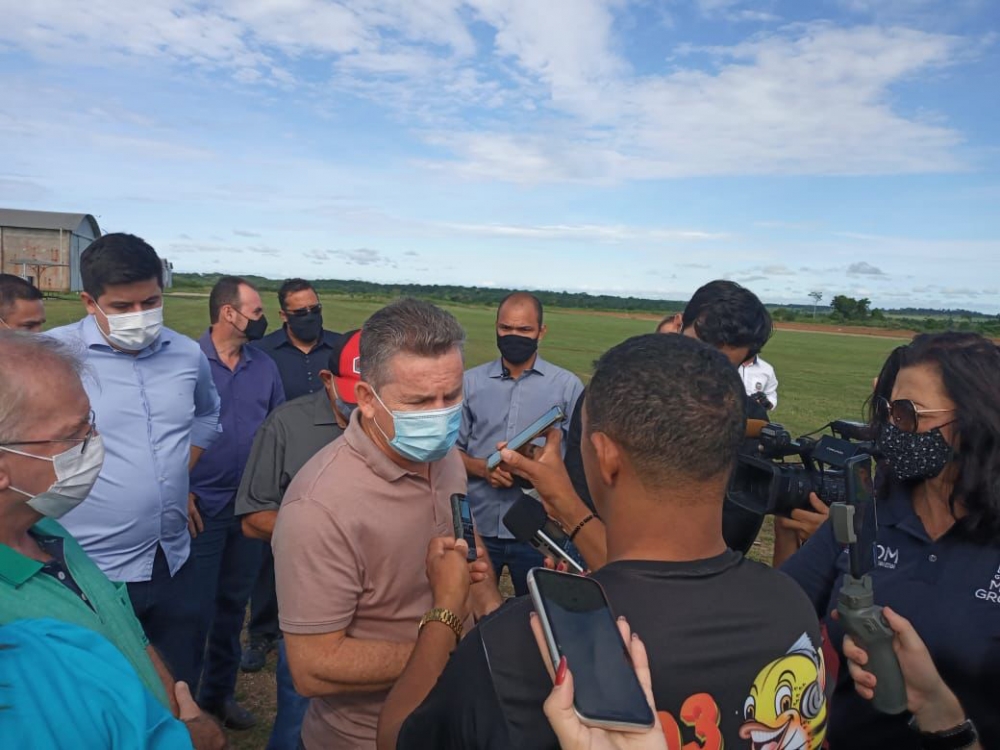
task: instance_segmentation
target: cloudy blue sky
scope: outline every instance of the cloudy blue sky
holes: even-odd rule
[[[0,0],[0,202],[2,206],[92,212],[105,230],[140,233],[183,270],[565,289],[682,299],[704,281],[722,276],[742,281],[769,302],[807,302],[809,290],[870,296],[876,306],[928,305],[1000,312],[1000,5],[993,0],[303,0]]]

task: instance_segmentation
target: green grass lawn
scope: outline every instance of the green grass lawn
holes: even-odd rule
[[[783,423],[795,436],[809,432],[836,418],[859,419],[873,380],[891,349],[903,342],[895,339],[798,331],[778,331],[766,348],[765,357],[775,368],[779,381],[779,404],[772,419]],[[608,348],[630,336],[653,331],[657,321],[595,313],[555,310],[545,313],[548,334],[542,345],[542,355],[556,364],[572,370],[587,381],[593,360]],[[259,727],[245,733],[231,733],[232,748],[254,750],[265,747],[274,710],[274,655],[270,655],[266,671],[253,675],[241,675],[237,697],[262,718]],[[467,331],[466,364],[471,367],[496,357],[494,310],[480,307],[450,307]],[[169,296],[165,303],[166,325],[195,338],[208,326],[208,297]],[[343,331],[359,327],[382,303],[330,297],[323,299],[325,324],[330,329]],[[77,299],[47,300],[46,309],[51,327],[70,322],[84,315],[82,305]],[[771,542],[770,523],[766,525],[752,556],[769,559]],[[266,295],[265,302],[272,330],[280,324],[275,296]]]

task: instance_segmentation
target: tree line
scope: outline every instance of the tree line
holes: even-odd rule
[[[828,306],[818,306],[824,295],[819,292],[810,292],[814,305],[769,305],[773,318],[779,322],[811,322],[839,325],[843,324],[919,331],[961,330],[978,332],[993,337],[1000,337],[1000,317],[964,310],[936,310],[921,308],[906,308],[895,310],[873,308],[870,299],[836,295],[830,301]],[[445,304],[494,307],[509,293],[517,290],[492,287],[412,284],[390,284],[353,280],[320,279],[311,281],[318,293],[371,301],[379,301],[404,296],[413,296]],[[684,310],[685,301],[599,295],[578,292],[534,291],[545,306],[583,310],[664,315]],[[220,274],[174,273],[173,285],[176,290],[208,290],[218,279]],[[244,276],[260,290],[276,292],[283,281],[256,276]]]

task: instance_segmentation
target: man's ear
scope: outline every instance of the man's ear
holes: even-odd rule
[[[333,405],[337,395],[332,372],[327,369],[321,369],[318,374],[326,392],[331,405]]]
[[[99,311],[96,300],[86,292],[80,292],[80,298],[83,303],[88,314],[93,315],[97,315]]]
[[[539,333],[538,340],[540,343],[547,333],[547,325],[543,324],[539,327]]]
[[[595,452],[597,460],[597,467],[599,471],[601,480],[606,486],[610,487],[614,485],[623,465],[621,449],[615,442],[604,433],[600,432],[593,432],[589,437]]]
[[[357,398],[358,408],[366,419],[375,420],[377,410],[380,406],[375,396],[375,392],[371,385],[363,381],[359,381],[355,387],[355,394]]]
[[[288,322],[288,317],[286,313],[283,309],[279,309],[279,317],[283,323],[283,324]]]
[[[657,330],[658,333],[681,333],[683,326],[683,313],[675,313],[670,319],[659,326]]]

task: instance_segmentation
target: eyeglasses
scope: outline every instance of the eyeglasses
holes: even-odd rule
[[[910,399],[899,399],[891,402],[882,396],[875,399],[876,415],[881,422],[891,421],[899,429],[905,432],[916,432],[919,424],[919,417],[926,414],[947,413],[955,411],[955,409],[918,409]]]
[[[13,441],[0,443],[0,447],[7,446],[43,445],[55,443],[82,443],[81,454],[86,453],[87,448],[96,432],[96,421],[94,412],[91,410],[89,420],[89,428],[86,434],[81,438],[71,438],[44,440],[26,441]]]
[[[313,306],[286,311],[286,315],[293,317],[302,317],[311,314],[317,314],[322,312],[322,304],[320,303]]]

